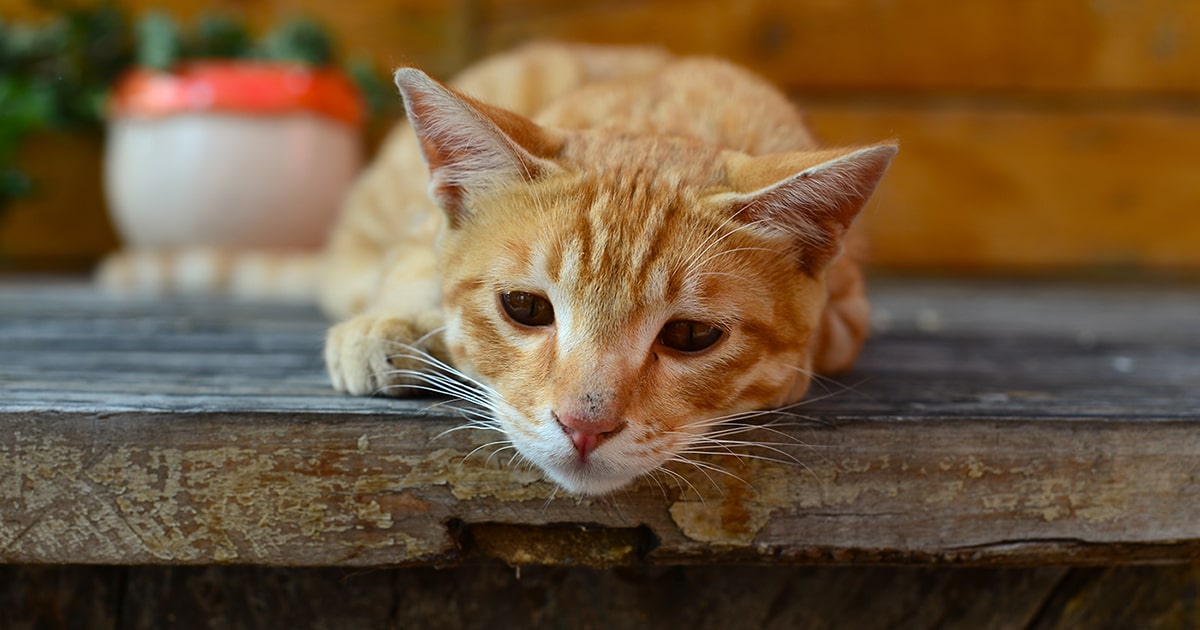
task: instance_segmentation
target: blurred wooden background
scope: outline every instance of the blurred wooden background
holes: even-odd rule
[[[221,2],[135,0],[124,4],[131,9],[165,8],[184,20],[204,10],[223,9],[242,14],[261,27],[297,11],[325,20],[349,52],[364,51],[385,67],[414,63],[443,76],[488,53],[534,37],[610,43],[657,42],[678,52],[723,55],[749,66],[785,87],[809,112],[813,128],[831,145],[900,138],[902,150],[868,214],[876,266],[887,270],[950,273],[1029,274],[1169,274],[1200,277],[1200,3],[1193,0],[978,0],[959,4],[934,0],[403,0],[225,0]],[[56,211],[19,208],[0,222],[0,259],[48,262],[89,260],[113,244],[111,233],[83,207],[94,189],[81,185]],[[27,0],[0,0],[4,18],[38,16]],[[87,179],[90,165],[58,165]]]

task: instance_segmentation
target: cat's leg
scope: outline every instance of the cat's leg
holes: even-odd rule
[[[418,384],[423,380],[415,373],[431,371],[434,362],[446,362],[448,358],[441,331],[445,321],[440,306],[440,291],[432,251],[413,252],[409,250],[388,257],[383,267],[389,271],[384,274],[371,305],[363,312],[333,326],[328,332],[325,353],[326,364],[335,389],[356,395],[406,395],[417,393],[404,386]]]
[[[813,359],[813,369],[820,374],[830,375],[849,371],[864,344],[869,329],[870,307],[865,292],[865,283],[861,269],[855,261],[844,258],[834,263],[827,272],[826,279],[829,296],[815,340]]]
[[[328,372],[335,389],[355,395],[409,395],[416,393],[406,386],[420,383],[422,379],[414,372],[431,372],[430,360],[444,361],[446,352],[439,330],[443,321],[440,313],[411,313],[400,315],[384,312],[369,311],[331,327],[327,335],[325,356]]]

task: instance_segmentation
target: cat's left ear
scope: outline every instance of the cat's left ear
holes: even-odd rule
[[[731,208],[737,220],[791,236],[800,267],[814,274],[828,265],[841,251],[843,237],[876,187],[898,149],[895,144],[888,143],[858,149],[837,149],[800,153],[752,157],[738,156],[726,164],[731,182],[738,189],[751,191],[734,195]]]
[[[469,194],[508,184],[531,180],[557,167],[549,158],[561,148],[562,140],[558,134],[512,112],[476,101],[441,84],[413,67],[396,70],[395,81],[403,97],[408,119],[416,134],[431,175],[430,194],[446,214],[452,226],[457,226],[467,218],[466,198]]]

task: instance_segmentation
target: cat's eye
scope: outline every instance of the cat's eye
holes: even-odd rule
[[[530,293],[518,291],[502,292],[499,297],[502,306],[506,314],[516,323],[533,327],[548,326],[554,322],[554,313],[552,305],[546,298]]]
[[[718,341],[724,333],[721,329],[701,322],[686,320],[679,320],[667,323],[660,332],[659,341],[662,345],[682,352],[690,353],[702,351],[710,347]]]

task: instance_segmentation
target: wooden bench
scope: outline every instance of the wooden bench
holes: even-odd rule
[[[649,481],[596,501],[571,498],[484,445],[497,436],[454,429],[464,420],[443,401],[350,398],[330,391],[319,356],[325,324],[313,308],[194,300],[124,301],[103,297],[81,282],[9,281],[0,282],[0,579],[0,626],[64,617],[100,627],[157,626],[217,619],[234,626],[478,626],[482,618],[522,625],[544,619],[640,624],[829,625],[836,627],[1193,627],[1200,610],[1200,292],[1185,288],[884,280],[874,282],[876,332],[854,374],[814,388],[810,403],[771,420],[764,433],[803,464],[714,457],[731,475],[680,466],[685,482]]]
[[[1196,560],[1200,552],[1200,294],[1185,289],[1005,283],[980,286],[943,282],[876,281],[876,332],[854,374],[814,388],[810,401],[762,432],[788,455],[750,450],[773,459],[797,458],[801,464],[719,456],[708,461],[731,474],[679,465],[684,481],[650,480],[596,501],[565,496],[530,469],[508,465],[509,456],[484,446],[498,436],[471,430],[446,433],[464,419],[439,401],[345,398],[329,389],[319,353],[325,323],[312,308],[188,300],[133,302],[103,298],[83,284],[6,283],[0,291],[0,560],[11,563],[230,563],[341,566],[445,565],[484,555],[510,563],[608,565],[713,561],[764,563],[916,563],[994,565]]]

